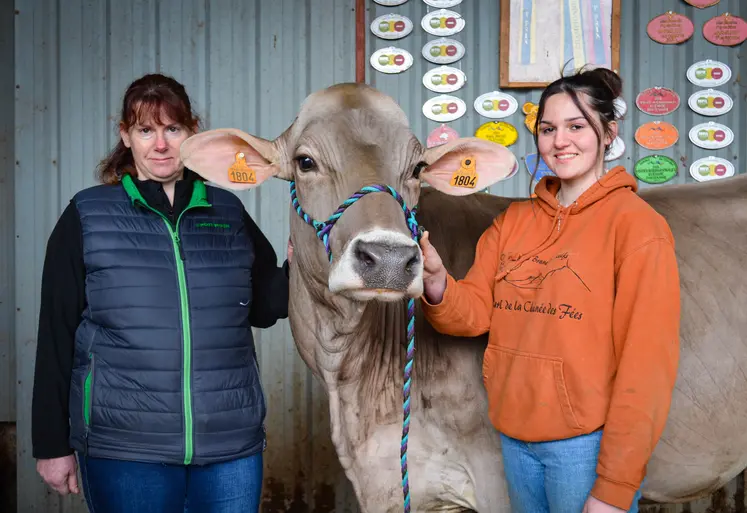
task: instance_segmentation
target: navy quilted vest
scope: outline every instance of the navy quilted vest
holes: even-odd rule
[[[75,195],[74,201],[82,220],[87,306],[77,331],[70,397],[71,447],[95,457],[176,464],[207,464],[247,456],[264,449],[266,405],[260,382],[249,316],[251,306],[253,246],[243,226],[241,201],[231,193],[196,181],[191,200],[174,227],[159,213],[149,208],[129,176],[120,185],[91,187]]]

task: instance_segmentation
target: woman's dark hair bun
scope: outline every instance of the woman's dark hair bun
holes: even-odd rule
[[[582,82],[586,82],[596,90],[600,89],[606,89],[613,100],[621,96],[623,85],[622,80],[618,74],[607,68],[598,67],[593,69],[583,70],[579,72],[578,77]]]

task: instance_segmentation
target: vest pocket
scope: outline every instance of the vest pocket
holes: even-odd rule
[[[488,395],[490,419],[498,430],[509,436],[526,441],[555,440],[578,435],[583,430],[572,409],[564,377],[563,368],[564,363],[562,358],[531,354],[489,344],[485,353],[483,365],[483,377]]]

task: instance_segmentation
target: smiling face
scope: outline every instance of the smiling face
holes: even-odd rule
[[[175,181],[183,175],[183,165],[179,151],[181,145],[189,136],[193,135],[193,131],[174,121],[162,112],[158,119],[149,118],[144,120],[140,120],[127,129],[120,127],[120,134],[124,143],[132,152],[133,158],[139,179],[144,180],[148,179],[163,183]]]
[[[547,99],[538,127],[538,144],[540,155],[549,167],[561,180],[579,183],[588,181],[589,185],[602,175],[605,146],[609,145],[614,139],[615,125],[611,124],[610,129],[611,133],[604,133],[599,116],[586,102],[586,96],[579,93],[578,98],[583,105],[588,116],[595,125],[590,122],[568,94],[560,92]],[[600,141],[594,126],[603,134]]]

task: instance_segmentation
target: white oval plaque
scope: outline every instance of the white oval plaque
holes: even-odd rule
[[[372,21],[370,28],[373,34],[380,38],[387,40],[392,40],[404,38],[412,32],[413,28],[413,23],[408,17],[398,14],[387,14],[378,17]]]
[[[694,92],[690,97],[688,101],[689,107],[694,111],[700,114],[708,116],[716,116],[724,114],[730,111],[733,106],[733,101],[729,95],[723,92],[711,89]]]
[[[425,4],[426,4],[432,7],[439,8],[448,8],[453,7],[462,3],[462,0],[423,0]]]
[[[425,87],[434,92],[443,93],[453,92],[462,88],[466,82],[466,76],[463,71],[457,68],[446,66],[441,66],[430,70],[423,75],[423,83]]]
[[[374,0],[374,2],[380,5],[392,7],[390,6],[398,6],[403,4],[407,2],[409,0]]]
[[[693,178],[699,182],[703,182],[732,177],[735,173],[735,169],[732,163],[722,158],[710,156],[695,161],[690,167],[690,173]]]
[[[373,53],[370,59],[371,66],[383,73],[391,74],[403,72],[411,67],[413,63],[413,57],[409,52],[403,49],[394,47],[388,47],[380,49]]]
[[[732,76],[732,72],[728,65],[718,61],[707,60],[697,62],[690,67],[687,72],[687,77],[689,81],[695,85],[708,88],[717,87],[729,82]]]
[[[505,93],[497,91],[493,91],[479,96],[474,102],[474,109],[481,115],[493,119],[498,119],[507,117],[515,113],[518,108],[518,102],[514,97]]]
[[[449,95],[441,95],[436,97],[432,98],[425,102],[422,109],[424,116],[434,121],[441,122],[447,122],[455,120],[463,116],[466,112],[466,105],[462,99]]]
[[[464,29],[465,21],[458,12],[442,9],[428,13],[421,19],[421,26],[427,33],[438,36],[449,36],[460,32]]]
[[[613,141],[608,152],[605,154],[604,161],[608,162],[612,161],[617,160],[622,157],[626,149],[624,141],[618,136]]]
[[[433,63],[440,64],[451,64],[461,59],[465,53],[465,47],[457,40],[446,38],[441,38],[427,42],[423,47],[422,54],[425,59]]]
[[[713,122],[708,122],[694,126],[689,132],[689,138],[694,145],[707,149],[721,149],[730,145],[734,139],[734,135],[733,131],[724,125]]]

